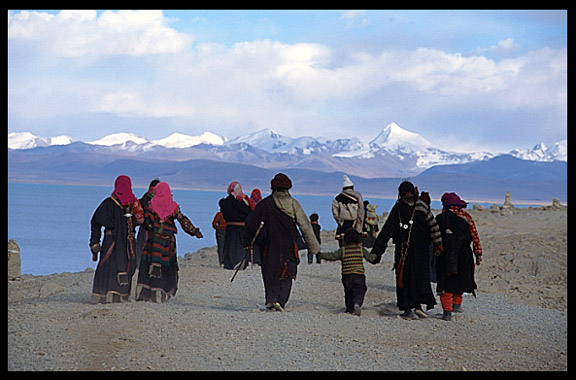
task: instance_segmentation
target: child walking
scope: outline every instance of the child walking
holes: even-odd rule
[[[319,244],[321,244],[321,239],[320,235],[321,227],[318,222],[319,221],[319,217],[317,213],[312,213],[309,217],[311,225],[317,240],[318,240]],[[311,253],[308,253],[307,256],[308,260],[308,264],[312,264],[313,262],[313,256],[315,256]],[[316,263],[320,264],[321,260],[320,255],[316,255]]]
[[[362,246],[362,234],[354,229],[348,229],[344,234],[344,245],[336,251],[323,252],[320,254],[323,259],[331,261],[342,260],[342,282],[344,286],[346,313],[351,313],[358,316],[361,314],[361,308],[367,289],[364,271],[363,258],[373,264],[377,263],[377,255],[371,253]]]

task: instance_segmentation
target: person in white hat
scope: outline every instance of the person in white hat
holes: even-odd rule
[[[365,212],[364,208],[362,195],[358,191],[354,190],[354,184],[347,175],[343,175],[342,192],[336,196],[332,203],[332,213],[334,218],[337,223],[336,235],[335,238],[339,241],[339,245],[342,246],[344,233],[351,227],[361,233],[362,233]]]

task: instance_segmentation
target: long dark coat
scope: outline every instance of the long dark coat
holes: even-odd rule
[[[445,209],[441,214],[435,216],[441,232],[444,250],[441,255],[436,258],[436,266],[437,288],[437,293],[447,292],[455,294],[470,293],[474,294],[477,287],[474,276],[475,270],[473,252],[471,247],[472,241],[472,236],[470,232],[468,221],[461,217]]]
[[[134,238],[136,222],[134,215],[129,218],[124,217],[126,211],[108,196],[96,209],[91,220],[91,227],[90,246],[100,242],[102,227],[105,227],[104,238],[101,245],[100,258],[94,276],[92,297],[94,302],[110,302],[122,299],[127,300],[130,294],[132,280],[136,267],[135,242]]]
[[[394,258],[394,268],[396,272],[397,286],[396,285],[397,305],[401,311],[420,306],[420,304],[426,304],[428,309],[433,308],[436,302],[430,283],[429,260],[429,246],[431,242],[429,228],[426,222],[426,214],[401,200],[399,200],[393,207],[382,229],[377,237],[371,252],[379,255],[383,254],[391,237],[395,245]],[[410,233],[410,240],[403,268],[399,268],[401,254],[403,245],[407,242]],[[410,222],[411,218],[413,223],[410,231]]]
[[[297,243],[298,234],[297,225],[301,230],[309,251],[315,254],[319,252],[320,246],[315,237],[309,221],[298,202],[290,197],[289,192],[274,194],[260,201],[245,222],[244,245],[249,246],[262,220],[264,224],[254,244],[260,249],[262,274],[264,283],[266,303],[279,302],[282,307],[287,303],[290,293],[292,280],[296,278],[299,259]],[[291,217],[277,205],[274,198],[283,199],[282,205],[294,213]]]
[[[226,223],[227,223],[225,236],[223,264],[225,269],[234,269],[236,265],[240,262],[244,254],[243,242],[244,226],[236,225],[238,223],[244,223],[246,219],[251,212],[251,210],[248,204],[238,200],[231,194],[220,200],[219,205]],[[247,265],[248,261],[246,261],[244,267]]]

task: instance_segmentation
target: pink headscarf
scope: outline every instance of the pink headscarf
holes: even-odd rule
[[[115,183],[114,192],[110,195],[115,195],[119,200],[121,205],[125,206],[135,202],[137,199],[132,191],[131,184],[131,178],[125,175],[121,175],[116,178]]]
[[[171,191],[169,185],[165,182],[160,182],[153,188],[153,197],[149,203],[149,209],[156,213],[163,221],[167,220],[179,207],[178,203],[173,200]]]

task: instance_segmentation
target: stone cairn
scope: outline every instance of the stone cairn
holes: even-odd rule
[[[500,207],[500,211],[501,215],[508,215],[513,213],[514,206],[512,203],[510,191],[505,193],[505,198],[504,203]]]
[[[21,264],[20,249],[15,239],[8,240],[8,280],[16,280],[21,279]]]

